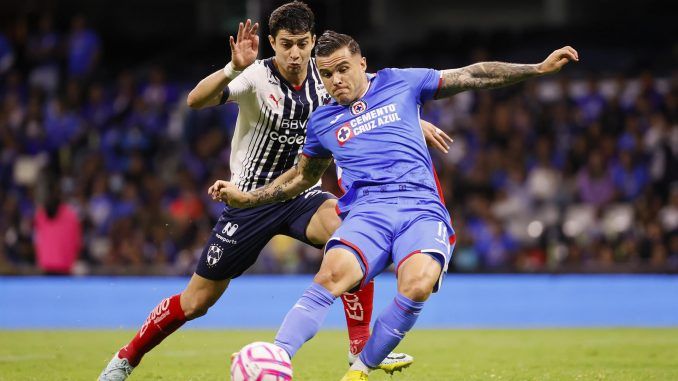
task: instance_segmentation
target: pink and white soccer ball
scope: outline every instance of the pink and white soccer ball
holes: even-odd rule
[[[291,361],[286,351],[279,347],[271,343],[263,342],[254,342],[242,348],[232,361],[231,368],[231,381],[291,381],[293,372],[292,369]]]

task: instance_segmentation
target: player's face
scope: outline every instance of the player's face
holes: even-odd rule
[[[308,32],[301,34],[295,34],[283,29],[278,32],[276,37],[269,36],[269,41],[275,53],[275,60],[279,70],[284,74],[288,73],[293,75],[297,75],[303,72],[306,68],[310,59],[315,42],[315,36]]]
[[[331,96],[339,103],[343,105],[347,105],[356,100],[363,94],[367,87],[366,68],[366,59],[359,54],[351,54],[347,46],[336,51],[329,56],[325,57],[316,57],[316,61],[321,78],[325,87]]]

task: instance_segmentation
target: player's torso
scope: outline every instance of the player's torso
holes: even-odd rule
[[[301,87],[296,88],[283,78],[273,64],[270,58],[259,63],[252,92],[246,101],[239,102],[240,110],[232,144],[231,168],[234,176],[233,181],[243,190],[251,190],[268,183],[293,166],[304,144],[308,120],[312,112],[321,105],[328,102],[329,97],[319,77],[313,61],[309,62],[308,75]]]
[[[314,123],[314,129],[323,146],[332,151],[336,163],[342,174],[342,182],[346,187],[405,183],[418,184],[430,190],[436,190],[435,182],[433,178],[431,161],[421,128],[419,116],[419,106],[411,89],[407,83],[381,74],[381,72],[371,80],[370,88],[364,97],[354,102],[349,106],[331,105],[318,110],[318,123]]]

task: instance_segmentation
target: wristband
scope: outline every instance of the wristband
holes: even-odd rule
[[[228,79],[232,80],[239,75],[243,71],[236,70],[234,67],[232,62],[230,62],[224,67],[223,72]]]

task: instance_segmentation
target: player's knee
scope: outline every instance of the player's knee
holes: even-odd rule
[[[321,269],[314,278],[314,282],[320,284],[334,295],[338,296],[351,288],[360,281],[360,276],[347,271],[329,268],[327,269]]]
[[[338,284],[341,280],[341,272],[337,271],[333,269],[321,269],[314,278],[314,282],[320,284],[334,294],[336,289],[338,288]]]
[[[406,297],[414,301],[421,302],[426,301],[431,294],[435,283],[428,277],[423,276],[413,276],[399,283],[399,292]]]

